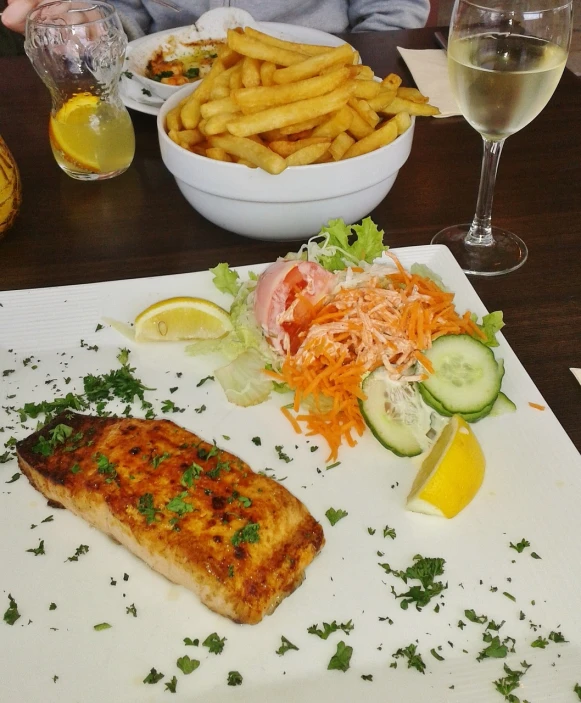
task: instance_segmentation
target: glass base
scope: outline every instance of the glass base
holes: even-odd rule
[[[448,247],[463,270],[466,274],[484,276],[493,276],[508,273],[517,269],[525,263],[528,253],[526,245],[517,235],[497,227],[491,227],[492,242],[488,244],[468,244],[465,240],[472,224],[467,223],[446,228],[436,234],[431,240],[431,244],[442,244]]]
[[[77,180],[92,181],[98,181],[113,178],[123,173],[127,170],[128,166],[114,171],[97,173],[79,169],[71,165],[58,162],[58,164],[65,173],[72,178]]]

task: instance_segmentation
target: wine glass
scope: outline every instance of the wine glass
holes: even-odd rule
[[[451,21],[448,48],[448,66],[451,85],[462,113],[469,123],[483,137],[483,157],[476,212],[472,223],[450,226],[433,236],[432,244],[446,244],[467,274],[490,276],[507,273],[521,267],[528,255],[526,244],[513,233],[491,225],[491,212],[497,169],[505,139],[531,122],[543,109],[553,94],[565,67],[571,39],[573,0],[455,0]]]

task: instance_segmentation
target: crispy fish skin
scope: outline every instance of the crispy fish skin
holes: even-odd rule
[[[16,445],[20,468],[34,487],[50,500],[59,503],[115,539],[171,581],[191,589],[208,608],[239,623],[257,624],[303,581],[305,570],[324,544],[323,529],[298,499],[276,481],[252,471],[242,460],[169,421],[89,416],[66,412]]]

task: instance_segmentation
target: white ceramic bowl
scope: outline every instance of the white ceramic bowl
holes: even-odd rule
[[[412,145],[415,121],[412,117],[412,126],[392,143],[373,152],[344,161],[287,168],[279,175],[271,175],[260,169],[210,159],[190,152],[174,143],[165,132],[165,119],[168,112],[196,88],[195,84],[183,87],[164,103],[157,118],[157,124],[162,160],[174,177],[183,195],[196,210],[209,220],[225,229],[247,237],[265,240],[300,240],[316,234],[330,219],[341,218],[347,223],[354,223],[369,214],[385,197],[393,185],[399,170],[408,158]]]

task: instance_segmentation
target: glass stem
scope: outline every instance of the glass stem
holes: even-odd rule
[[[505,140],[492,141],[483,137],[483,153],[480,183],[475,215],[469,231],[466,236],[465,243],[469,245],[480,246],[491,246],[493,242],[491,223],[493,197],[499,161]]]

